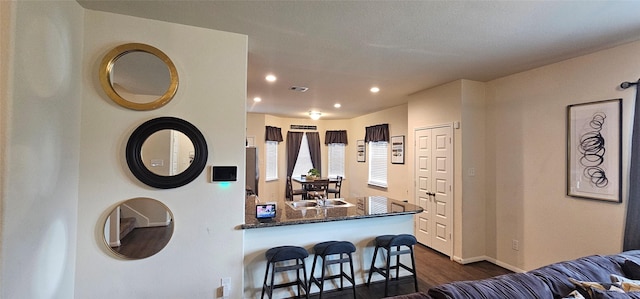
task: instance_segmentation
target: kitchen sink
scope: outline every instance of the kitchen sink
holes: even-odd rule
[[[317,200],[289,201],[285,203],[294,209],[300,210],[303,209],[307,209],[319,207],[331,208],[338,207],[349,207],[354,205],[342,199],[325,199],[324,204],[319,206]]]
[[[353,205],[341,199],[326,199],[325,201],[325,205],[328,206],[353,206]]]
[[[290,201],[286,203],[295,209],[302,208],[315,208],[317,205],[318,204],[314,201],[308,201],[305,200],[301,201]]]

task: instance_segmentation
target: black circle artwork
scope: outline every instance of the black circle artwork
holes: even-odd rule
[[[208,154],[208,148],[204,137],[200,131],[192,124],[184,120],[173,117],[161,117],[147,121],[139,126],[131,135],[127,143],[125,154],[128,166],[135,177],[145,184],[155,188],[166,189],[176,188],[188,184],[200,175],[204,169],[206,165]],[[194,147],[193,159],[188,168],[179,174],[166,176],[157,174],[149,170],[143,162],[142,153],[142,146],[146,139],[154,133],[166,129],[180,131],[190,139]]]
[[[578,149],[582,156],[580,158],[580,164],[584,166],[583,175],[590,180],[593,185],[600,188],[605,188],[608,184],[608,179],[605,170],[601,167],[604,162],[605,153],[606,151],[605,144],[605,140],[601,133],[602,130],[605,123],[606,113],[598,112],[593,115],[592,119],[589,123],[590,130],[582,135],[581,135]]]

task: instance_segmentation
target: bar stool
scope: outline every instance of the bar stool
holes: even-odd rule
[[[412,235],[408,234],[402,234],[398,235],[384,235],[376,237],[375,244],[376,245],[368,277],[367,285],[369,285],[374,272],[378,273],[385,277],[385,297],[388,296],[388,289],[389,281],[391,277],[390,270],[396,269],[395,281],[399,280],[399,270],[402,268],[410,272],[413,277],[416,292],[418,292],[418,287],[413,247],[417,242],[416,238]],[[386,249],[387,253],[386,264],[384,268],[379,268],[375,266],[376,257],[380,248]],[[400,254],[410,254],[411,256],[412,267],[410,268],[406,265],[400,263]],[[396,256],[396,265],[391,266],[391,256]],[[401,250],[402,245],[408,248],[408,249]]]
[[[267,265],[263,285],[261,298],[264,298],[265,292],[268,289],[268,298],[272,299],[273,289],[293,286],[297,284],[298,290],[298,297],[301,297],[301,286],[305,293],[305,298],[309,298],[308,294],[305,263],[304,260],[309,254],[306,249],[296,246],[281,246],[268,249],[265,254],[267,261]],[[291,282],[274,285],[274,279],[275,273],[289,271],[296,270],[296,280]],[[285,266],[276,266],[277,262],[293,261],[291,260],[295,260],[296,264]],[[270,267],[271,269],[270,285],[267,285],[267,281]],[[303,272],[304,283],[300,278],[300,268]]]
[[[339,290],[343,290],[344,287],[343,278],[346,278],[352,285],[354,298],[356,298],[356,293],[354,277],[354,269],[352,259],[352,253],[356,251],[356,247],[353,243],[346,241],[328,241],[326,242],[319,243],[314,246],[315,255],[311,273],[311,277],[309,281],[309,286],[308,290],[311,290],[312,283],[319,287],[320,290],[319,299],[321,299],[324,289],[324,281],[340,278],[340,286]],[[325,270],[331,265],[340,263],[340,274],[326,276]],[[322,258],[322,265],[321,276],[318,278],[315,277],[315,268],[318,257]],[[348,263],[349,263],[351,274],[349,277],[343,270],[343,263]],[[327,259],[327,257],[333,255],[339,255],[337,259]]]

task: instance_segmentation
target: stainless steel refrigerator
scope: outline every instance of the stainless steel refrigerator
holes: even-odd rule
[[[252,193],[258,195],[259,170],[258,152],[256,147],[246,147],[246,185],[247,195]]]

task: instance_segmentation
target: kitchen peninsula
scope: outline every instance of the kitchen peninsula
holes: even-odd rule
[[[422,212],[423,208],[409,203],[380,196],[328,199],[319,205],[316,201],[295,201],[279,202],[275,219],[271,222],[262,223],[255,219],[255,201],[248,199],[245,211],[245,223],[239,226],[245,233],[244,252],[245,250],[244,298],[256,298],[261,292],[266,262],[264,254],[269,248],[286,245],[302,246],[311,253],[306,262],[307,273],[309,276],[313,260],[313,246],[318,243],[332,240],[351,241],[357,249],[354,255],[354,264],[356,285],[365,283],[373,254],[374,240],[378,235],[407,233],[414,234],[414,214]],[[277,292],[281,292],[282,296],[290,296],[287,288],[275,290],[274,297],[278,297]],[[332,283],[326,283],[325,289],[333,288]],[[375,281],[383,278],[380,276],[374,276]],[[318,288],[312,288],[311,293],[317,292]]]
[[[273,221],[267,222],[259,222],[255,217],[255,203],[253,204],[248,201],[245,211],[245,224],[240,226],[243,229],[247,229],[312,223],[351,220],[367,218],[405,215],[423,212],[421,207],[409,203],[380,196],[371,196],[369,197],[362,197],[342,199],[326,199],[319,204],[314,200],[288,201],[278,206],[276,216]]]

